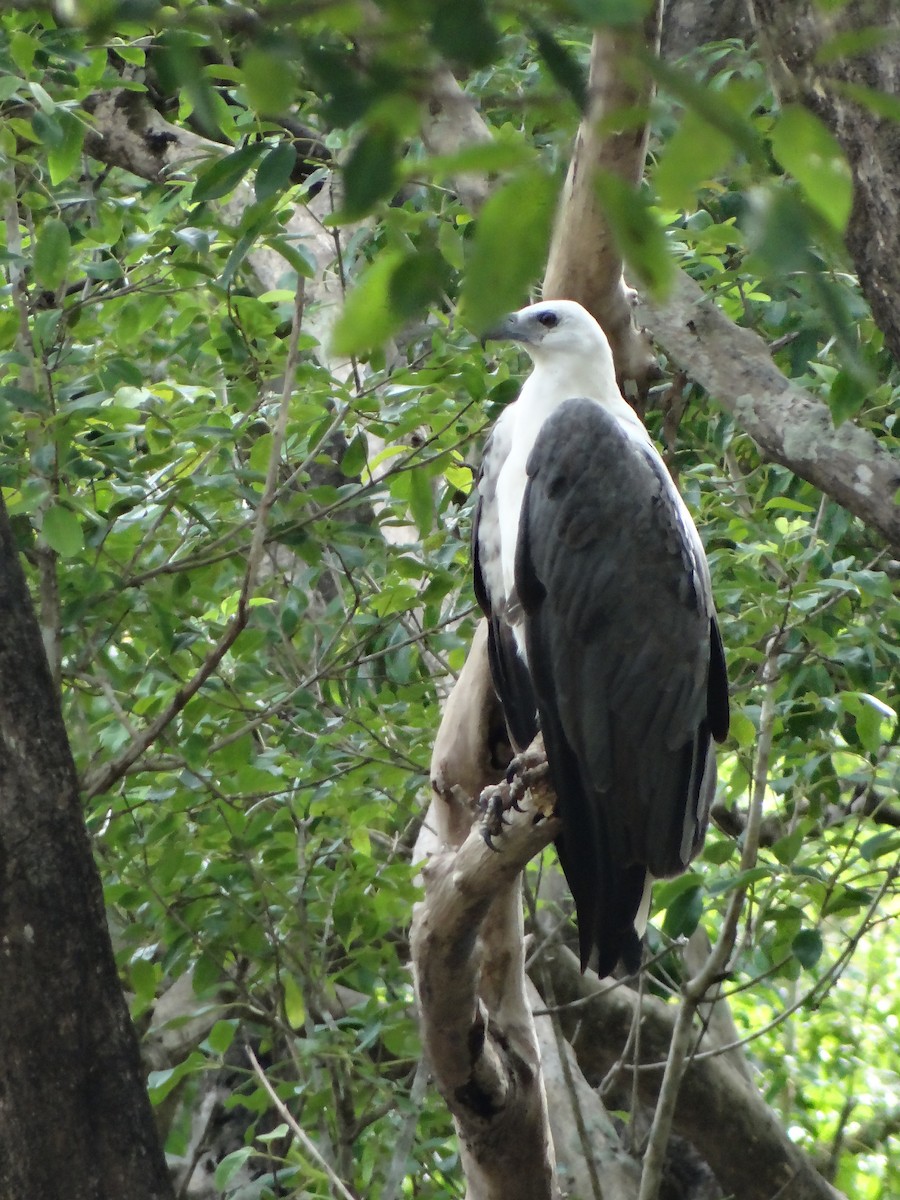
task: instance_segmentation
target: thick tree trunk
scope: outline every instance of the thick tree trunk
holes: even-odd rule
[[[761,45],[768,57],[771,76],[784,100],[798,99],[825,122],[837,138],[849,162],[854,181],[854,201],[845,239],[864,293],[892,354],[900,362],[900,223],[897,219],[897,197],[900,192],[900,123],[894,118],[878,114],[878,95],[896,99],[900,91],[900,9],[895,0],[856,0],[836,8],[807,0],[751,0]],[[849,31],[880,30],[875,44],[833,57],[828,44]]]
[[[81,813],[74,766],[39,631],[5,511],[0,500],[0,958],[0,1063],[0,1195],[5,1200],[161,1200],[173,1195],[156,1133],[137,1042],[118,978],[105,919],[102,891]]]

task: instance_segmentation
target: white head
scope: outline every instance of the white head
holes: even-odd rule
[[[570,300],[548,300],[527,306],[508,316],[496,327],[485,335],[484,340],[512,340],[523,346],[537,367],[564,360],[573,366],[590,364],[598,375],[607,373],[615,379],[612,354],[606,335],[591,314],[580,303]]]

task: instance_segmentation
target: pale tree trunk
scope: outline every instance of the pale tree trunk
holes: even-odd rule
[[[152,1115],[137,1040],[121,988],[106,923],[102,891],[83,820],[74,767],[50,670],[6,513],[0,499],[0,958],[0,1063],[0,1197],[9,1200],[166,1200],[173,1195]]]

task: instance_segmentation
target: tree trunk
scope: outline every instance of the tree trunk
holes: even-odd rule
[[[39,631],[7,516],[0,500],[0,945],[3,954],[0,975],[0,1196],[10,1200],[162,1200],[173,1195],[154,1125],[138,1045],[118,978],[105,918],[102,891],[81,813],[74,766]]]
[[[858,274],[860,284],[889,350],[900,362],[900,224],[897,220],[897,196],[900,191],[900,122],[880,112],[886,99],[900,95],[900,9],[895,0],[855,0],[836,9],[807,0],[753,0],[753,9],[762,47],[768,58],[771,75],[784,101],[797,99],[818,115],[833,132],[848,159],[854,182],[853,204],[845,240]],[[832,57],[828,45],[842,35],[869,29],[881,31],[876,43]]]

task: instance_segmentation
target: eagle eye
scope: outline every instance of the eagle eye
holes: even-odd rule
[[[537,314],[537,319],[541,325],[548,329],[555,328],[559,323],[559,318],[557,314],[551,311],[545,311]]]

